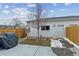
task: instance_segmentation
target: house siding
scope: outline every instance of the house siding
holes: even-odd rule
[[[43,37],[65,37],[66,35],[66,27],[72,25],[70,24],[75,24],[79,25],[79,20],[73,20],[71,21],[55,21],[49,22],[45,22],[44,25],[49,25],[50,26],[50,30],[41,31],[41,27],[40,30],[40,35]],[[29,25],[30,29],[30,33],[29,31],[28,36],[38,37],[37,36],[37,29],[30,26]],[[59,25],[64,25],[64,27],[62,26]],[[54,25],[55,25],[55,26],[54,27]]]

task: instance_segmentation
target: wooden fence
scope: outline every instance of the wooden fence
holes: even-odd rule
[[[27,30],[24,28],[17,27],[15,28],[0,28],[0,34],[8,32],[12,32],[16,33],[18,37],[23,38],[21,37],[26,37],[27,35]]]
[[[73,26],[71,27],[66,27],[66,37],[68,38],[73,42],[79,45],[79,26]]]

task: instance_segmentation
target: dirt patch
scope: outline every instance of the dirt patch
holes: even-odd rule
[[[39,39],[26,39],[22,41],[21,40],[20,44],[24,44],[35,45],[48,46],[50,46],[50,40],[41,39],[37,40]]]

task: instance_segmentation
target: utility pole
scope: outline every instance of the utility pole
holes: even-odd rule
[[[36,10],[37,14],[36,17],[37,21],[37,25],[38,29],[37,27],[38,33],[37,31],[38,37],[39,40],[40,38],[39,27],[40,23],[39,25],[40,21],[41,13],[41,8],[40,3],[36,3]]]

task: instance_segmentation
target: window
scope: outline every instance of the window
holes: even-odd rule
[[[28,32],[30,32],[30,26],[28,29]]]
[[[41,30],[50,30],[50,26],[41,26]]]

